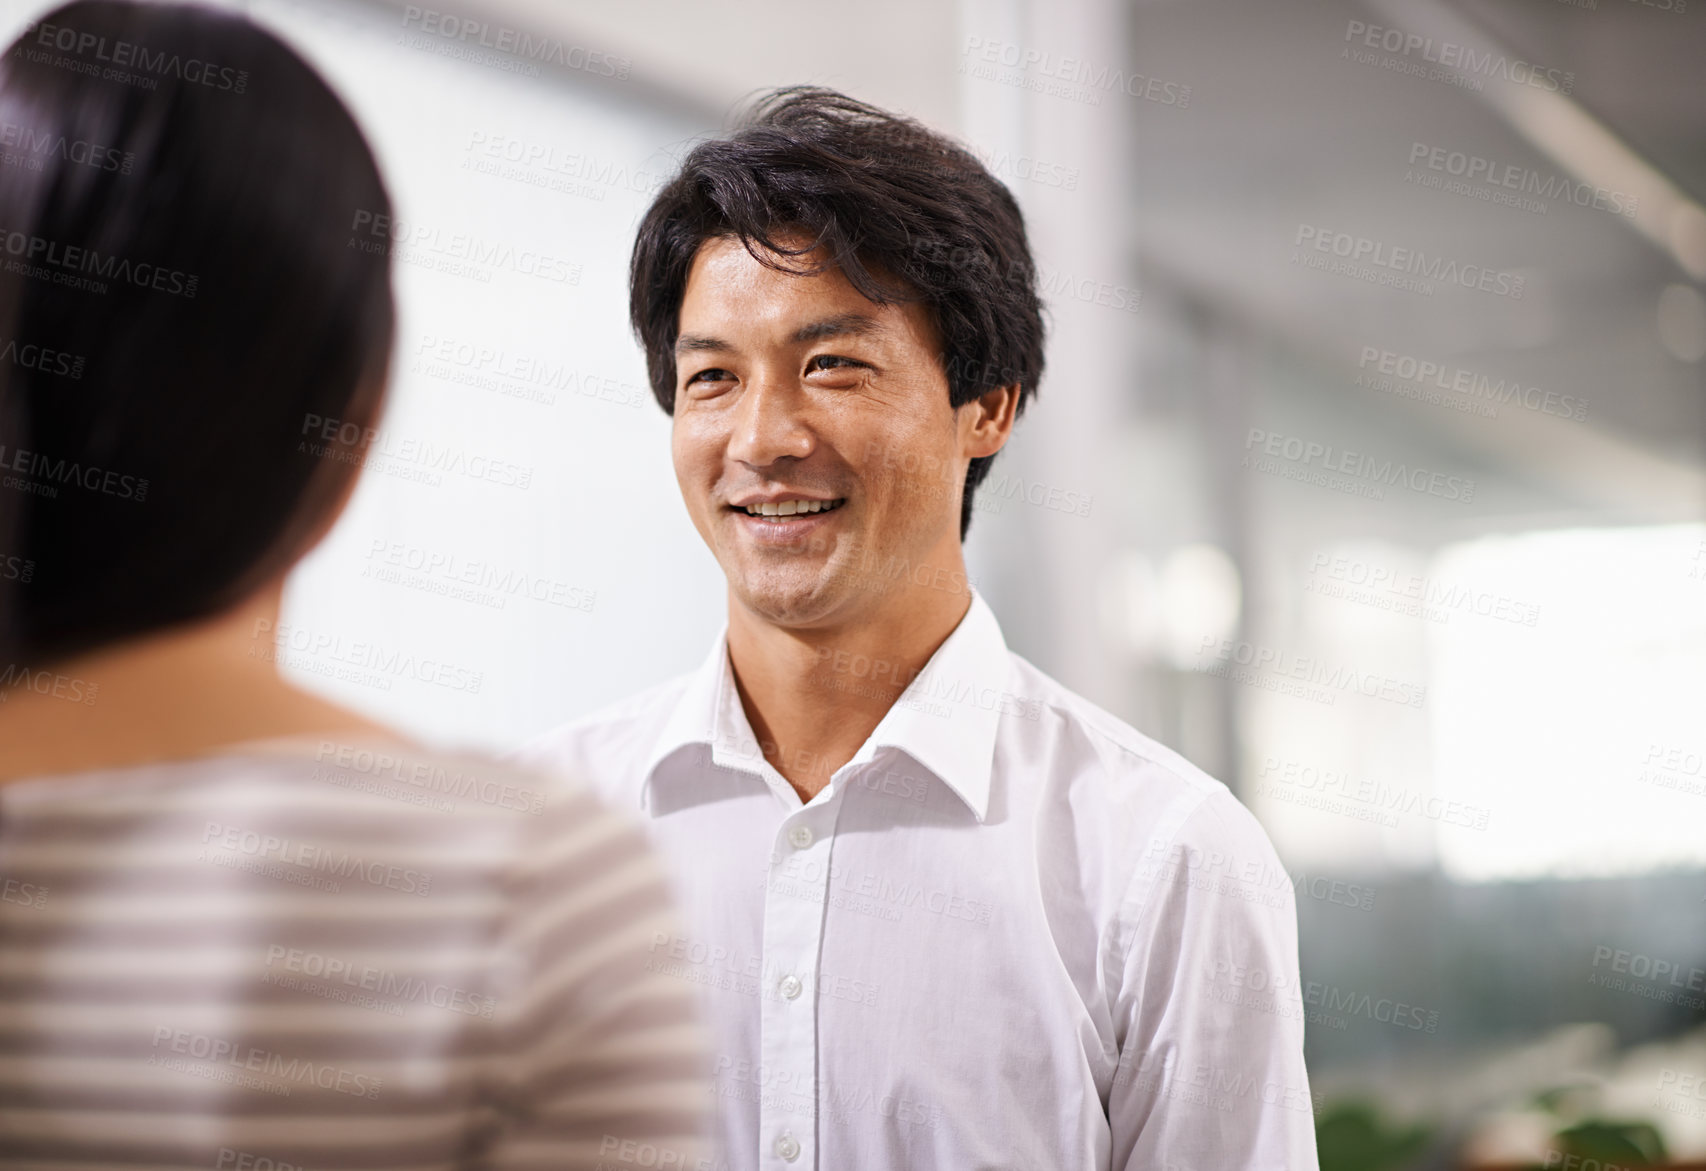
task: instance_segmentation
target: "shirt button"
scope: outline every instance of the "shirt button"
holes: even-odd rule
[[[783,1159],[790,1162],[794,1161],[800,1155],[800,1145],[791,1134],[784,1133],[778,1137],[775,1146],[775,1151]]]
[[[814,834],[808,826],[802,824],[798,824],[789,830],[788,838],[791,844],[798,849],[804,849],[810,846],[814,840]]]
[[[784,977],[780,983],[780,990],[783,996],[791,1000],[799,996],[803,987],[802,982],[795,976],[791,974]]]

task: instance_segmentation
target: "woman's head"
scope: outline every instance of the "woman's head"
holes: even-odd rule
[[[324,81],[282,41],[243,17],[185,5],[79,0],[40,18],[0,57],[0,567],[28,565],[27,572],[0,573],[0,662],[40,663],[226,610],[288,569],[337,510],[359,465],[360,445],[328,443],[326,434],[363,432],[378,415],[395,323],[387,248],[356,224],[389,223],[390,199],[361,130]]]

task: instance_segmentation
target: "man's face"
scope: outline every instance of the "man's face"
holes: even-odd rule
[[[958,569],[960,500],[975,405],[952,409],[934,330],[924,307],[916,304],[878,306],[861,295],[837,269],[808,277],[779,272],[757,262],[737,239],[720,237],[705,241],[691,268],[680,313],[672,452],[677,478],[693,522],[724,570],[734,598],[759,617],[783,626],[806,627],[858,618],[881,604],[891,557],[911,565]]]

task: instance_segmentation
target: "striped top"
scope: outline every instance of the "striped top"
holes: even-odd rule
[[[701,1168],[708,1063],[690,989],[647,966],[652,952],[678,935],[669,889],[636,824],[577,787],[489,761],[382,745],[278,740],[196,760],[0,783],[0,1168],[84,1171],[115,1166],[280,1171],[398,1168]]]

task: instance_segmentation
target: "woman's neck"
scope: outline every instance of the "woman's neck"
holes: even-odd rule
[[[190,757],[248,741],[317,734],[358,735],[400,740],[396,732],[291,686],[278,673],[274,651],[283,582],[279,582],[226,613],[164,632],[152,634],[50,664],[19,664],[0,698],[0,781]]]

